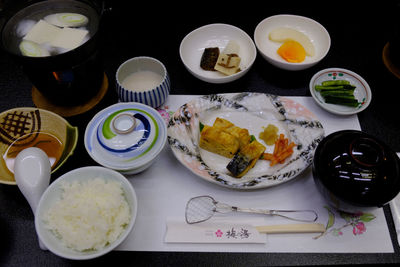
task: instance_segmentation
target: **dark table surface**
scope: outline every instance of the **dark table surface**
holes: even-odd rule
[[[95,165],[84,149],[82,135],[87,123],[97,111],[116,102],[115,83],[115,71],[123,61],[136,56],[149,56],[157,58],[164,63],[170,75],[172,84],[171,94],[203,94],[254,91],[287,96],[310,96],[308,84],[313,74],[322,69],[332,67],[339,67],[351,70],[362,76],[370,85],[373,97],[370,106],[358,115],[362,130],[375,136],[387,143],[396,151],[400,151],[400,120],[398,115],[400,80],[387,70],[382,60],[382,52],[386,43],[391,40],[400,21],[399,3],[386,1],[362,2],[358,5],[340,1],[328,1],[323,4],[297,3],[278,1],[260,6],[261,1],[244,1],[237,4],[220,4],[201,2],[171,6],[170,2],[162,4],[155,2],[125,4],[129,1],[109,1],[106,6],[111,9],[105,14],[104,35],[104,69],[109,79],[110,86],[107,95],[99,104],[87,113],[68,118],[70,123],[79,127],[80,137],[75,153],[57,172],[55,176],[81,166]],[[227,84],[210,84],[196,79],[185,68],[180,59],[179,52],[180,43],[187,33],[203,25],[214,23],[226,23],[242,28],[252,39],[256,25],[265,18],[277,14],[293,14],[309,17],[319,22],[329,31],[332,42],[329,53],[321,62],[310,69],[294,72],[277,69],[266,62],[259,53],[253,66],[247,74],[238,80]],[[203,265],[212,266],[227,265],[231,266],[288,265],[307,265],[400,263],[400,251],[389,207],[385,205],[384,209],[394,248],[394,253],[344,254],[332,253],[216,253],[146,252],[127,252],[115,251],[94,260],[80,262],[63,259],[39,248],[34,225],[33,215],[27,202],[16,186],[0,184],[0,266],[57,266],[111,264],[116,265]],[[34,106],[31,95],[32,85],[22,72],[21,67],[12,61],[4,52],[0,52],[0,112],[16,107],[27,106]]]

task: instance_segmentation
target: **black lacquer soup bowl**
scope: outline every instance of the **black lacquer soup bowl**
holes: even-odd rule
[[[318,189],[331,205],[337,209],[348,212],[355,212],[363,208],[372,208],[381,207],[393,199],[400,192],[400,161],[398,156],[390,147],[379,140],[375,137],[361,131],[351,130],[343,130],[331,134],[324,138],[319,144],[315,152],[312,168],[313,176]]]

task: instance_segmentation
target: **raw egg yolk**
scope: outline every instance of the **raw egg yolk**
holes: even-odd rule
[[[299,63],[303,61],[304,61],[306,54],[304,47],[298,42],[296,41],[290,40],[285,42],[281,45],[277,51],[278,54],[284,59],[289,62],[294,63]]]

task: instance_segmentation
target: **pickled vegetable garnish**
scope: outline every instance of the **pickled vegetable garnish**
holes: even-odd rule
[[[259,137],[261,139],[268,145],[273,145],[278,137],[278,127],[272,124],[268,124],[268,125],[264,130],[263,132],[260,132]]]

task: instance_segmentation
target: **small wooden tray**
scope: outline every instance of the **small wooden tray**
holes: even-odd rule
[[[388,41],[384,47],[382,55],[383,62],[390,72],[398,78],[400,79],[400,68],[394,65],[390,58],[390,44]]]
[[[103,82],[100,89],[96,95],[87,102],[83,104],[75,106],[59,106],[52,103],[35,87],[32,88],[32,99],[36,107],[48,110],[58,114],[63,117],[69,117],[81,114],[86,112],[90,110],[102,100],[109,88],[108,79],[106,74],[104,74]]]

